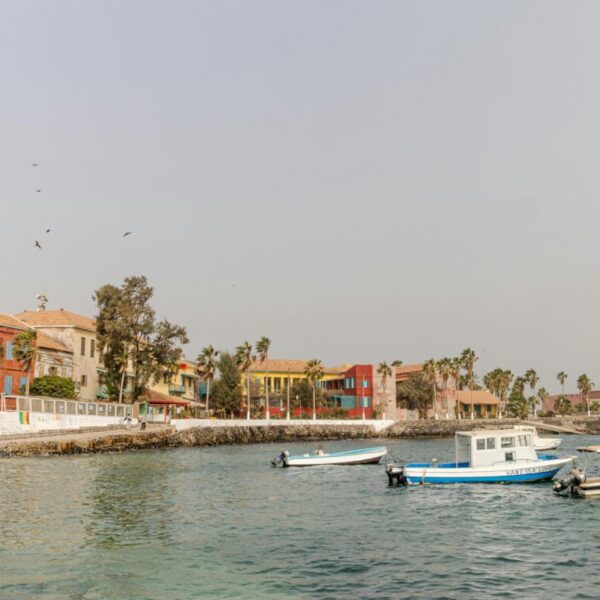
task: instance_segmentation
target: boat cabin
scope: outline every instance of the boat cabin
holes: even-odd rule
[[[499,429],[497,430],[479,430],[464,432],[457,432],[455,438],[456,463],[466,466],[475,467],[487,466],[499,463],[523,461],[539,461],[534,448],[531,432],[508,429]]]

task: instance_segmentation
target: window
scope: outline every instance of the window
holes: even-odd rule
[[[81,385],[82,387],[86,387],[87,385],[87,375],[83,374],[82,376],[81,374]]]
[[[485,439],[477,439],[476,444],[476,449],[479,450],[485,450]]]
[[[169,374],[165,373],[164,375],[163,373],[163,383],[168,385],[170,378]]]
[[[363,379],[362,382],[362,387],[365,388],[369,388],[369,381],[367,379]]]
[[[487,448],[488,450],[493,449],[495,449],[495,445],[496,439],[494,438],[487,438],[486,440],[487,444]]]
[[[512,437],[502,437],[501,440],[501,447],[504,448],[513,448],[515,445],[515,438],[511,436]]]
[[[512,452],[506,452],[505,455],[505,460],[508,461],[514,461],[514,453]]]
[[[95,349],[96,341],[93,339],[91,339],[90,342],[90,357],[92,357],[92,359],[95,355]]]
[[[529,436],[524,435],[520,435],[517,437],[518,443],[518,445],[522,447],[525,447],[530,445],[528,440]]]
[[[9,360],[13,360],[13,342],[9,340],[6,344],[6,359]]]
[[[20,379],[19,389],[19,393],[24,394],[26,389],[27,381],[27,377],[23,376]]]
[[[104,355],[103,349],[101,346],[99,349],[99,354],[98,359],[99,363],[103,363],[103,353]]]
[[[360,398],[361,407],[367,408],[370,407],[370,397],[366,396]]]
[[[86,341],[84,337],[81,338],[81,343],[80,352],[81,356],[83,356],[85,355],[85,351]]]
[[[57,367],[55,366],[50,366],[48,371],[50,375],[57,375]]]

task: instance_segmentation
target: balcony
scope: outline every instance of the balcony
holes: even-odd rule
[[[169,395],[178,396],[183,395],[186,391],[186,387],[182,385],[169,385]]]

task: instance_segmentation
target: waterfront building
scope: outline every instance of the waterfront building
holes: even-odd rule
[[[195,402],[199,402],[199,377],[196,363],[183,357],[179,362],[177,366],[177,371],[172,374],[167,374],[158,380],[154,380],[149,387],[151,390],[170,397],[181,398],[188,401]]]
[[[24,370],[22,364],[16,359],[15,350],[15,339],[19,335],[32,329],[22,321],[10,315],[0,313],[0,393],[5,394],[18,394],[22,392],[28,379],[31,380],[35,367],[35,359],[29,371]]]
[[[587,403],[584,396],[580,393],[570,393],[565,394],[565,398],[569,401],[574,412],[583,412],[587,411]],[[551,412],[549,411],[556,412],[555,407],[556,402],[561,396],[560,394],[547,396],[544,400],[541,409],[542,411]],[[590,392],[589,397],[590,406],[600,403],[600,390],[595,390]]]
[[[457,394],[460,418],[470,418],[471,414],[471,402],[473,405],[473,410],[476,418],[495,418],[497,414],[499,404],[499,400],[488,390],[459,390]]]
[[[50,375],[58,376],[73,379],[73,351],[60,342],[39,331],[38,330],[36,341],[38,350],[35,365],[34,377],[40,377]]]
[[[48,310],[26,311],[17,314],[16,317],[47,337],[61,344],[72,357],[72,376],[79,399],[93,401],[98,398],[99,382],[99,369],[101,369],[100,350],[97,346],[95,323],[92,318],[61,309],[57,310]]]

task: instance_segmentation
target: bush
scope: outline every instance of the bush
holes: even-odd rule
[[[30,394],[55,398],[68,399],[74,399],[76,396],[74,383],[71,379],[54,375],[46,375],[34,379],[30,387]]]

